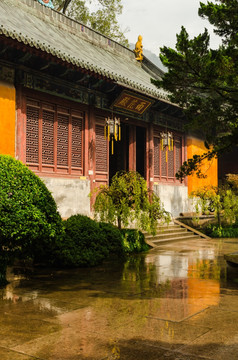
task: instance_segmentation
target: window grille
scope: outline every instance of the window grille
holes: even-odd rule
[[[160,142],[158,137],[155,137],[154,140],[154,175],[156,176],[160,176]]]
[[[74,109],[65,109],[55,104],[46,103],[38,101],[37,102],[31,99],[27,99],[26,120],[26,162],[29,167],[40,172],[49,172],[76,174],[82,174],[83,170],[83,145],[83,113],[79,112]]]
[[[81,157],[82,151],[82,119],[74,117],[72,117],[72,166],[81,168],[80,167],[82,166],[82,155]]]
[[[96,171],[101,172],[107,172],[107,150],[108,146],[107,145],[107,141],[104,136],[104,126],[98,125],[96,125]]]
[[[42,163],[47,164],[53,164],[54,160],[54,113],[52,112],[47,111],[43,110],[43,114],[42,116],[43,120],[42,131]]]
[[[38,123],[39,115],[39,110],[40,109],[29,106],[28,108],[27,106],[27,111],[26,132],[26,159],[27,163],[32,163],[37,164],[39,161],[39,127]]]
[[[60,165],[64,166],[68,166],[68,157],[69,137],[69,116],[61,114],[58,114],[58,118],[57,137],[57,164]]]

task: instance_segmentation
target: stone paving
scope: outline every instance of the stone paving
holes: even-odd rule
[[[146,254],[134,256],[124,263],[110,262],[94,269],[79,269],[63,271],[39,270],[32,272],[28,269],[25,273],[20,269],[9,269],[10,284],[4,289],[0,290],[0,360],[113,360],[117,359],[132,360],[188,360],[211,359],[217,360],[238,359],[238,269],[227,267],[223,254],[238,250],[238,239],[216,240],[201,239],[164,245],[158,249],[151,250]]]

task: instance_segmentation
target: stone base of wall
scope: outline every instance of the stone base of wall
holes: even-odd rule
[[[62,218],[67,218],[73,215],[77,214],[90,215],[90,200],[89,196],[90,190],[90,181],[85,179],[71,179],[59,178],[41,177],[45,184],[52,194],[57,204],[59,212]]]
[[[163,184],[157,184],[159,185],[154,185],[154,191],[160,198],[162,203],[163,203],[165,210],[171,213],[173,217],[176,217],[180,215],[180,213],[190,211],[190,201],[188,198],[188,190],[187,186],[179,186]]]

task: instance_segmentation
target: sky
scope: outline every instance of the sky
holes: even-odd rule
[[[136,43],[139,34],[143,36],[143,47],[158,55],[160,46],[166,46],[174,48],[176,41],[176,34],[179,33],[182,25],[186,28],[190,36],[193,37],[204,31],[205,26],[208,29],[211,36],[211,47],[214,48],[218,47],[220,40],[217,36],[213,34],[213,28],[207,20],[203,19],[198,16],[198,11],[200,0],[122,0],[123,12],[118,19],[122,30],[126,30],[125,34],[130,43]],[[205,3],[208,1],[204,0],[202,1]]]

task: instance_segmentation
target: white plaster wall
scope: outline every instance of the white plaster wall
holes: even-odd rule
[[[187,186],[182,186],[184,185],[178,186],[177,184],[177,186],[170,184],[157,184],[159,185],[154,185],[154,191],[160,198],[162,203],[163,203],[165,210],[171,213],[173,217],[177,217],[180,213],[184,212],[188,212],[190,209],[190,202],[188,198],[188,190]]]
[[[90,181],[86,179],[74,179],[58,178],[42,177],[42,179],[52,194],[57,204],[60,215],[64,218],[67,218],[73,215],[77,214],[90,215],[90,200],[89,196],[90,190]]]

